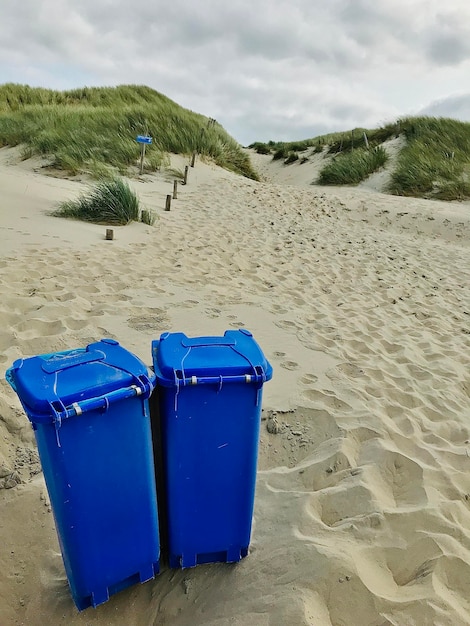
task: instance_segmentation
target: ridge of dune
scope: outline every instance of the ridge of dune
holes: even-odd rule
[[[171,193],[172,181],[163,173],[130,182],[144,205],[158,213],[154,228],[139,223],[115,229],[115,241],[104,241],[104,227],[47,216],[56,203],[86,189],[86,183],[43,176],[39,164],[19,163],[12,151],[0,149],[0,364],[4,370],[19,357],[83,346],[104,336],[113,337],[150,364],[150,342],[164,331],[183,331],[190,335],[221,334],[228,328],[250,328],[274,368],[274,380],[265,385],[254,523],[250,555],[236,566],[207,565],[184,571],[164,570],[154,581],[125,590],[100,607],[78,614],[69,595],[50,508],[29,423],[3,376],[0,380],[0,554],[0,622],[2,626],[83,625],[262,626],[309,625],[321,626],[454,625],[470,623],[470,427],[467,419],[470,394],[470,214],[468,205],[388,196],[370,189],[334,188],[247,180],[207,163],[197,162],[169,212],[164,211],[166,193]]]

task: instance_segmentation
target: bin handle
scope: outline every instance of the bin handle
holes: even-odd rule
[[[228,339],[225,337],[203,337],[189,338],[185,337],[185,338],[181,340],[181,345],[186,348],[211,347],[232,347],[236,345],[236,341],[233,339]]]
[[[159,379],[159,384],[164,387],[176,387],[176,394],[180,393],[180,387],[184,387],[202,385],[217,385],[217,391],[220,392],[224,384],[241,383],[262,385],[266,380],[266,374],[264,370],[256,372],[255,374],[240,374],[229,376],[214,375],[212,376],[193,376],[175,377],[174,381],[163,379]]]
[[[262,374],[242,374],[230,376],[223,376],[219,375],[209,376],[190,376],[182,379],[178,379],[178,383],[183,386],[193,386],[203,384],[216,384],[218,387],[218,391],[220,391],[224,383],[246,383],[248,384],[263,383],[266,378],[264,370]]]
[[[84,413],[97,410],[107,411],[110,405],[116,402],[136,396],[140,396],[144,399],[148,398],[153,388],[151,381],[147,376],[143,375],[139,377],[140,385],[134,384],[127,387],[112,391],[106,394],[83,400],[79,402],[75,402],[66,407],[60,400],[49,402],[54,417],[54,421],[56,428],[60,428],[62,420],[72,417],[78,416]]]
[[[237,383],[256,384],[257,393],[256,398],[256,406],[258,406],[260,401],[260,394],[263,384],[266,380],[266,372],[261,368],[263,372],[259,373],[255,370],[256,374],[244,374],[229,376],[204,376],[200,377],[194,376],[186,376],[182,378],[178,378],[175,370],[175,378],[174,383],[166,380],[160,380],[159,383],[165,387],[176,387],[176,391],[174,397],[174,410],[176,414],[178,410],[178,399],[181,387],[203,385],[217,385],[217,394],[221,391],[224,383],[232,384]]]
[[[204,338],[202,339],[216,340],[220,340],[209,344],[206,345],[228,346],[237,354],[243,358],[249,365],[254,373],[253,376],[256,378],[259,374],[259,370],[252,362],[247,355],[236,349],[236,342],[228,343],[221,343],[224,339],[225,338],[213,337]],[[206,344],[200,343],[187,346],[187,351],[181,360],[180,369],[182,373],[182,379],[178,380],[177,374],[177,370],[174,370],[174,377],[177,388],[182,381],[182,385],[191,384],[195,384],[187,381],[191,381],[194,377],[187,378],[185,373],[184,362],[191,352],[192,349],[196,347],[202,347]],[[262,383],[266,382],[266,375],[262,367]],[[221,376],[217,376],[217,381],[220,381]],[[197,337],[195,341],[200,341]],[[232,378],[232,377],[227,377],[223,379]],[[203,379],[208,377],[202,377]]]

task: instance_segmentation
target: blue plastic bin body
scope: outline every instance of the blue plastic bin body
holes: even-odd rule
[[[152,444],[148,403],[148,398],[154,387],[155,377],[140,360],[112,340],[103,340],[81,349],[49,355],[43,355],[16,361],[7,373],[7,378],[17,393],[34,429],[43,471],[52,507],[67,577],[75,604],[79,610],[106,602],[111,595],[132,584],[152,579],[159,570],[160,548]]]
[[[165,334],[151,344],[159,401],[159,430],[161,434],[169,564],[173,567],[189,567],[208,562],[235,562],[247,555],[250,540],[255,490],[262,393],[263,384],[272,377],[272,369],[251,334],[244,330],[226,331],[224,337],[202,337],[190,339],[182,333]]]

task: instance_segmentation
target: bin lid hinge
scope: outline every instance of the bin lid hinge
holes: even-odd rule
[[[136,397],[142,395],[143,391],[144,390],[140,387],[136,385],[131,385],[131,388],[135,390]]]

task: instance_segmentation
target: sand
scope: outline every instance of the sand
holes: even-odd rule
[[[138,224],[116,228],[114,241],[105,241],[105,227],[53,218],[47,214],[60,200],[78,196],[87,183],[47,176],[38,161],[20,162],[16,150],[0,149],[0,364],[3,372],[19,357],[84,346],[103,337],[114,337],[150,365],[150,342],[164,331],[216,335],[242,326],[251,330],[274,368],[274,380],[265,385],[254,523],[250,555],[237,565],[215,564],[182,571],[164,570],[156,580],[119,593],[103,606],[77,613],[68,590],[52,516],[30,425],[3,374],[0,384],[0,625],[247,626],[368,626],[457,625],[470,623],[470,300],[470,205],[391,197],[380,192],[378,180],[357,189],[311,187],[315,163],[285,167],[258,156],[253,160],[263,175],[263,182],[250,181],[198,160],[169,212],[164,211],[166,195],[172,192],[172,179],[163,173],[130,182],[144,205],[158,214],[154,227]]]

